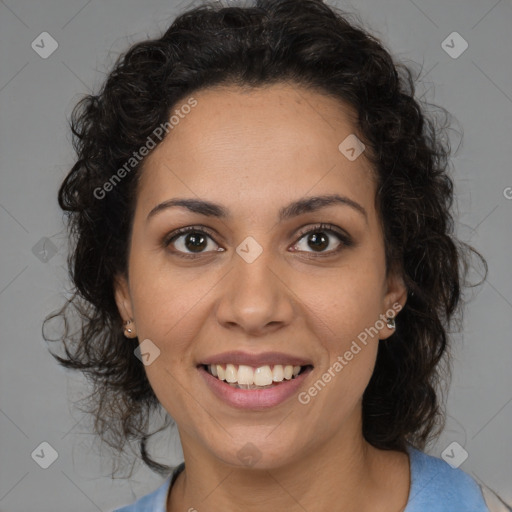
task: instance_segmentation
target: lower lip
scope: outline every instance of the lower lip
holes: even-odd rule
[[[201,365],[198,369],[202,377],[209,388],[216,396],[229,405],[236,408],[260,410],[276,406],[282,403],[295,394],[304,382],[313,368],[309,367],[298,376],[290,380],[285,380],[279,384],[271,388],[261,389],[251,389],[245,390],[232,387],[227,383],[218,379],[206,371]]]

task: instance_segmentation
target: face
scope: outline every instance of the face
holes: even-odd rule
[[[252,451],[258,467],[270,468],[292,462],[336,441],[350,442],[361,439],[361,400],[374,368],[379,341],[394,333],[382,320],[405,303],[405,290],[400,277],[386,273],[383,235],[375,207],[376,187],[364,152],[357,158],[338,145],[356,131],[350,111],[336,100],[303,88],[283,84],[248,90],[231,87],[205,89],[193,95],[197,103],[147,157],[138,190],[129,258],[128,276],[117,279],[116,300],[123,319],[134,318],[139,342],[145,342],[152,362],[144,367],[159,401],[177,423],[184,451],[238,466],[245,464],[244,451]],[[263,383],[278,364],[302,367],[301,374],[264,390],[237,390],[206,372],[203,364],[221,362],[224,370],[231,361],[235,368],[246,362],[259,375]],[[195,200],[193,205],[170,205],[170,200]],[[176,233],[178,229],[190,227],[192,232]],[[221,355],[234,350],[243,354]],[[332,199],[310,201],[318,196]]]

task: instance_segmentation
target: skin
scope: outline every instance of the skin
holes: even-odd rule
[[[160,402],[177,424],[187,466],[168,495],[167,511],[190,510],[261,511],[262,504],[270,510],[315,511],[326,510],[399,512],[406,506],[410,485],[408,455],[399,452],[376,450],[362,436],[362,396],[374,369],[379,340],[389,337],[394,332],[385,326],[306,406],[295,397],[264,411],[236,410],[218,399],[206,386],[196,366],[207,357],[229,350],[252,352],[280,351],[310,359],[315,367],[300,391],[305,391],[349,349],[353,340],[395,304],[405,305],[406,291],[399,274],[386,273],[383,236],[375,205],[376,188],[369,163],[363,155],[351,162],[338,149],[339,143],[356,130],[351,109],[334,99],[296,85],[280,84],[251,90],[228,86],[200,90],[193,95],[198,103],[146,159],[138,190],[130,250],[128,276],[118,276],[115,287],[117,304],[123,319],[133,318],[140,342],[148,338],[161,349],[159,357],[144,370]],[[336,204],[280,222],[277,217],[279,209],[302,197],[335,193],[348,197],[365,208],[366,216],[346,205]],[[147,219],[154,206],[173,198],[199,198],[222,204],[232,215],[224,219],[201,215],[180,207],[167,208]],[[166,248],[161,240],[178,228],[201,225],[215,232],[197,259],[179,258],[179,251],[193,254],[193,244],[185,245],[186,234]],[[317,250],[299,230],[307,231],[319,223],[329,223],[348,233],[354,244],[345,247],[332,232],[328,248]],[[256,260],[249,264],[236,253],[236,247],[249,235],[264,249]],[[249,468],[236,455],[249,441],[259,449],[260,460]]]

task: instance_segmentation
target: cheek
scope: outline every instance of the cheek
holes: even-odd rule
[[[336,431],[345,421],[357,421],[362,407],[362,397],[373,373],[376,355],[376,343],[365,347],[348,362],[345,358],[345,363],[338,362],[344,368],[337,373],[332,366],[329,373],[331,380],[326,384],[326,388],[318,393],[319,402],[313,405],[318,409],[311,413],[327,419],[323,425],[319,425],[326,435]]]
[[[311,329],[318,334],[329,348],[329,352],[342,351],[352,339],[356,339],[358,335],[374,325],[382,312],[383,292],[382,294],[383,272],[379,265],[372,261],[363,262],[359,265],[345,265],[338,268],[328,276],[304,276],[296,280],[294,291],[299,299],[305,306],[304,311],[316,325]]]
[[[193,326],[199,328],[204,315],[203,310],[208,290],[212,287],[214,280],[206,275],[202,277],[191,279],[191,270],[177,267],[173,269],[168,262],[161,263],[159,259],[142,256],[134,256],[131,263],[132,294],[138,331],[144,336],[158,341],[163,344],[173,343],[173,349],[179,349],[179,339],[188,339],[193,333]]]
[[[324,406],[328,408],[332,406],[341,414],[345,407],[352,408],[362,395],[372,375],[377,355],[379,340],[378,332],[383,326],[379,316],[382,312],[381,277],[379,265],[369,263],[362,266],[347,266],[339,270],[337,278],[320,282],[316,281],[315,286],[307,280],[302,280],[301,289],[296,295],[308,298],[304,302],[304,311],[308,319],[308,330],[316,335],[316,342],[322,346],[325,355],[320,374],[317,378],[323,381],[331,391],[325,393],[322,391]],[[323,383],[318,383],[317,388],[322,389]]]
[[[330,323],[329,335],[322,339],[322,344],[326,353],[322,366],[306,391],[306,395],[301,403],[311,402],[315,411],[312,415],[321,418],[329,417],[327,422],[321,421],[318,428],[323,430],[326,435],[335,429],[356,411],[360,407],[363,394],[370,380],[374,370],[379,344],[379,337],[372,328],[376,322],[374,316],[368,312],[371,308],[358,307],[358,303],[353,305],[353,310],[349,310],[347,302],[345,309],[331,309],[329,318],[325,317],[317,323]]]

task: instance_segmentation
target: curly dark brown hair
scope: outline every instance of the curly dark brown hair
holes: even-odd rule
[[[98,94],[85,96],[75,107],[70,122],[78,158],[59,189],[59,206],[67,213],[71,247],[68,261],[74,292],[62,309],[45,319],[65,318],[60,339],[66,357],[52,354],[64,367],[82,371],[95,388],[87,398],[87,411],[93,414],[95,432],[120,455],[131,441],[137,441],[143,461],[157,473],[168,474],[171,468],[152,459],[148,453],[149,417],[161,407],[134,352],[138,342],[123,337],[122,320],[115,302],[113,284],[116,275],[126,275],[128,252],[138,179],[144,160],[100,198],[99,191],[163,123],[167,123],[174,107],[194,92],[217,84],[255,87],[282,82],[297,84],[333,97],[352,107],[377,181],[376,208],[383,226],[387,269],[399,269],[408,291],[408,300],[398,319],[396,333],[380,343],[375,370],[363,397],[363,436],[376,448],[405,451],[407,442],[420,449],[440,432],[443,425],[442,383],[449,380],[448,330],[460,319],[463,293],[472,253],[485,262],[478,252],[455,237],[452,213],[453,183],[448,174],[451,149],[446,134],[452,118],[443,108],[435,107],[440,115],[427,112],[427,103],[415,99],[416,77],[409,66],[395,62],[383,45],[356,20],[318,0],[257,0],[249,8],[206,4],[180,15],[160,38],[134,44],[116,63]],[[160,431],[173,422],[168,416]],[[72,322],[78,322],[78,330],[72,331]]]

